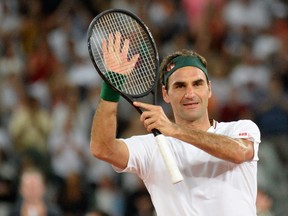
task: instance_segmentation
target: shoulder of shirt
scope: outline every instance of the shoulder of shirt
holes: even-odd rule
[[[134,135],[130,137],[124,138],[120,138],[123,140],[138,139],[150,139],[154,138],[154,135],[151,133],[147,133],[149,134],[138,135]]]
[[[228,122],[216,122],[216,127],[217,129],[217,125],[228,126],[229,126],[236,125],[234,126],[241,125],[248,125],[253,126],[253,125],[257,127],[257,125],[251,120],[247,119],[243,119],[243,120],[232,121]]]
[[[242,119],[244,120],[240,120],[228,122],[216,122],[216,127],[215,125],[214,130],[233,130],[232,128],[236,129],[237,128],[243,128],[255,131],[255,132],[260,133],[259,127],[251,120],[247,119]]]

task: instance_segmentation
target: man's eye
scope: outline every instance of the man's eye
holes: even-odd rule
[[[175,87],[176,89],[183,88],[186,86],[182,84],[177,85]]]
[[[205,83],[202,81],[198,81],[200,82],[196,82],[195,81],[194,86],[201,86]]]

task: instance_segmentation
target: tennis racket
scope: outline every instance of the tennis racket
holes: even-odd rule
[[[128,11],[119,9],[111,9],[103,12],[96,16],[89,25],[88,34],[88,48],[90,57],[97,71],[101,77],[108,85],[122,96],[132,105],[134,100],[146,97],[147,95],[152,94],[153,98],[153,104],[156,104],[156,96],[158,77],[159,58],[155,42],[149,30],[142,20],[132,13]],[[153,133],[155,137],[160,151],[171,177],[172,183],[182,182],[183,178],[171,153],[165,138],[157,129],[153,129]],[[143,112],[140,108],[134,106],[140,114]]]

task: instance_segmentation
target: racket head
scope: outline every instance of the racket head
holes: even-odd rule
[[[154,95],[157,89],[157,84],[159,76],[158,70],[159,68],[159,57],[156,44],[151,33],[148,28],[139,17],[129,11],[121,9],[109,9],[96,16],[91,22],[88,29],[87,37],[88,37],[87,41],[89,54],[95,68],[103,80],[130,102],[135,98],[139,98],[147,96],[151,91]],[[121,40],[120,45],[123,46],[125,38],[126,39],[130,40],[127,58],[130,59],[136,54],[140,54],[138,60],[135,66],[125,79],[125,83],[123,85],[123,80],[119,80],[111,75],[105,64],[102,48],[102,44],[103,40],[108,40],[110,34],[114,34],[119,31],[121,35]]]

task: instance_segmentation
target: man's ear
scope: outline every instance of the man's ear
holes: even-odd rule
[[[166,103],[170,103],[168,92],[168,91],[164,85],[162,85],[162,93],[163,99]]]
[[[212,85],[210,79],[208,84],[209,92],[209,97],[207,98],[211,98],[212,96]]]

